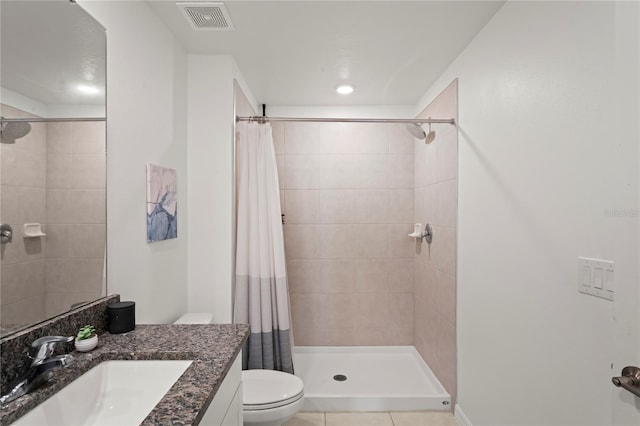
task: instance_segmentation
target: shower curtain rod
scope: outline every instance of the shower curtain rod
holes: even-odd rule
[[[106,121],[106,118],[102,117],[96,117],[62,118],[9,118],[1,117],[0,122],[4,123],[15,122],[67,122],[90,121]]]
[[[404,123],[427,124],[446,124],[455,125],[455,119],[434,119],[430,118],[422,119],[386,119],[364,118],[326,118],[276,117],[246,116],[236,116],[236,122],[242,121],[271,122],[280,122],[284,121],[297,122],[336,122],[359,123]]]

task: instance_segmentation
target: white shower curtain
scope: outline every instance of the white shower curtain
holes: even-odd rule
[[[243,349],[243,369],[272,369],[293,373],[289,300],[287,287],[284,245],[277,170],[270,123],[262,124],[254,122],[239,122],[237,128],[237,231],[234,306],[234,323],[249,324],[251,331],[248,342]]]

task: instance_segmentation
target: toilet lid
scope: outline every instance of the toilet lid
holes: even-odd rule
[[[255,369],[253,370],[242,370],[243,396],[243,405],[245,409],[265,409],[272,408],[288,404],[295,401],[303,396],[303,389],[304,385],[302,380],[294,375],[279,371]]]

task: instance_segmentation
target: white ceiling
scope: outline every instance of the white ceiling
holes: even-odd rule
[[[191,53],[232,55],[259,103],[276,106],[309,105],[415,105],[419,99],[502,5],[505,1],[226,1],[225,5],[236,30],[232,31],[193,31],[174,1],[148,1],[150,6]],[[342,82],[352,83],[356,89],[352,95],[342,96],[335,94],[335,87]]]

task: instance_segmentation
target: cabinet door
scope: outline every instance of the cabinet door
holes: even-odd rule
[[[243,423],[243,413],[242,390],[242,384],[240,384],[233,399],[230,404],[226,415],[222,422],[221,426],[241,426]]]
[[[241,361],[242,357],[240,353],[237,357],[226,376],[199,424],[206,426],[218,426],[222,425],[235,426],[242,426],[242,398],[241,375]],[[239,407],[239,415],[238,412],[238,405]]]

